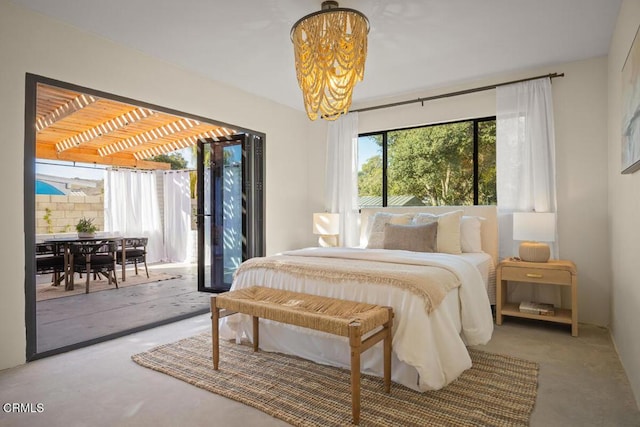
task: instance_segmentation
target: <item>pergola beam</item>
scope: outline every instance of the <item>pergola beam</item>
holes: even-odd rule
[[[58,153],[53,146],[36,145],[36,159],[42,159],[59,160],[92,164],[96,164],[154,170],[167,170],[171,167],[169,163],[148,161],[141,159],[137,159],[129,155],[116,155],[105,157],[98,155],[95,150],[79,148]]]
[[[56,144],[56,151],[61,152],[71,148],[77,147],[82,144],[98,138],[153,115],[156,113],[152,110],[144,108],[138,108],[97,125],[83,132],[79,133],[57,143]]]
[[[127,150],[142,144],[152,142],[159,139],[168,137],[188,130],[196,126],[200,125],[200,122],[195,120],[183,118],[168,124],[157,127],[130,137],[102,147],[98,149],[98,154],[103,157],[111,155],[121,151]]]
[[[83,94],[58,107],[52,112],[40,119],[36,120],[36,131],[39,132],[55,123],[97,101],[98,100],[92,96]]]

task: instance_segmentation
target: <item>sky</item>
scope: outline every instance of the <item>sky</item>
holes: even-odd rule
[[[359,137],[358,152],[358,169],[361,170],[364,163],[370,158],[377,155],[381,155],[381,148],[375,142],[374,138],[364,137]]]

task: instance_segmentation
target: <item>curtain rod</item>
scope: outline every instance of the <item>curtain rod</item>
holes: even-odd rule
[[[178,169],[176,170],[162,170],[163,173],[169,173],[186,172],[197,172],[197,169]]]
[[[34,162],[37,164],[54,166],[71,167],[82,168],[94,170],[103,170],[107,168],[107,166],[98,165],[94,163],[94,166],[76,165],[76,162],[73,162],[73,164],[63,164],[40,161],[38,161]]]
[[[420,103],[424,104],[424,102],[443,98],[451,97],[489,90],[502,86],[528,81],[534,80],[547,77],[551,79],[559,77],[564,77],[564,73],[551,73],[543,75],[505,82],[469,89],[447,93],[411,100],[403,101],[375,106],[351,110],[350,112],[363,112],[399,106],[420,102]]]

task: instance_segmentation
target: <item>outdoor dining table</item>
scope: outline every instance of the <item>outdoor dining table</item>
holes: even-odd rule
[[[73,290],[74,288],[73,281],[69,280],[69,274],[71,270],[70,261],[70,247],[72,243],[93,242],[104,242],[105,244],[111,242],[121,242],[125,238],[121,236],[99,236],[94,237],[64,237],[45,239],[44,243],[54,244],[56,253],[62,252],[64,259],[64,274],[65,290]],[[125,263],[126,257],[124,245],[122,245],[122,277],[125,278]]]

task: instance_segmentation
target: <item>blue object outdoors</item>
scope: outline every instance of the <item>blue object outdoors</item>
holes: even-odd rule
[[[64,195],[65,193],[60,190],[52,185],[43,181],[36,180],[35,187],[35,193],[41,195]]]

